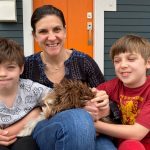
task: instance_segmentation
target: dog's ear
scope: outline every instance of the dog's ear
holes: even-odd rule
[[[51,116],[51,112],[54,102],[56,98],[56,95],[54,91],[49,92],[51,93],[47,93],[49,94],[45,97],[44,102],[44,107],[42,107],[42,109],[46,118],[49,118]]]

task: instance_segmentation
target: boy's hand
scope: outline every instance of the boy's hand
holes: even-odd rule
[[[7,146],[11,145],[12,144],[17,140],[16,135],[8,136],[8,131],[4,130],[0,130],[0,145]]]
[[[85,107],[84,108],[90,113],[93,118],[94,121],[99,120],[99,119],[109,115],[110,111],[109,105],[109,101],[108,96],[105,91],[100,91],[95,88],[92,88],[92,92],[95,92],[93,93],[97,96],[96,97],[92,99],[93,100],[87,102]]]
[[[101,90],[102,91],[97,90],[96,88],[92,88],[92,92],[97,96],[90,101],[93,102],[97,102],[96,105],[100,110],[108,109],[109,107],[109,98],[106,92]]]
[[[99,114],[99,110],[96,106],[96,102],[93,102],[89,101],[85,104],[87,105],[83,108],[90,113],[94,121],[99,120],[101,118]]]
[[[96,105],[97,108],[99,108],[101,116],[104,117],[109,115],[110,113],[110,112],[109,97],[106,92],[101,90],[102,91],[97,90],[96,88],[92,88],[92,90],[95,94],[97,96],[90,101],[95,103],[96,102],[97,102]]]

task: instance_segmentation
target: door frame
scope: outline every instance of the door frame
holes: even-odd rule
[[[93,26],[94,32],[94,36],[93,53],[93,57],[95,61],[96,61],[102,72],[103,74],[104,72],[104,11],[116,11],[116,0],[93,0],[93,12],[95,17],[93,18],[94,24],[94,28]],[[32,29],[30,24],[30,20],[33,10],[33,1],[31,0],[23,0],[23,33],[24,49],[25,57],[34,53],[34,42],[32,34]]]

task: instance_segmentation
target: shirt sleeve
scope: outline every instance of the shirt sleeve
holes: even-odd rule
[[[53,91],[53,89],[41,84],[37,83],[38,82],[33,82],[32,86],[32,90],[33,94],[36,98],[37,102],[39,105],[43,105],[43,100],[47,95],[48,93]]]
[[[95,61],[94,59],[87,55],[86,54],[84,66],[86,74],[87,74],[87,78],[88,82],[89,83],[91,87],[95,87],[104,82],[105,80],[103,75],[99,67]]]

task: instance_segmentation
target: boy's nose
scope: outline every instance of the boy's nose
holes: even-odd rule
[[[127,67],[128,65],[126,61],[122,61],[120,65],[122,67]]]
[[[0,77],[5,77],[7,74],[6,70],[4,68],[0,68]]]

